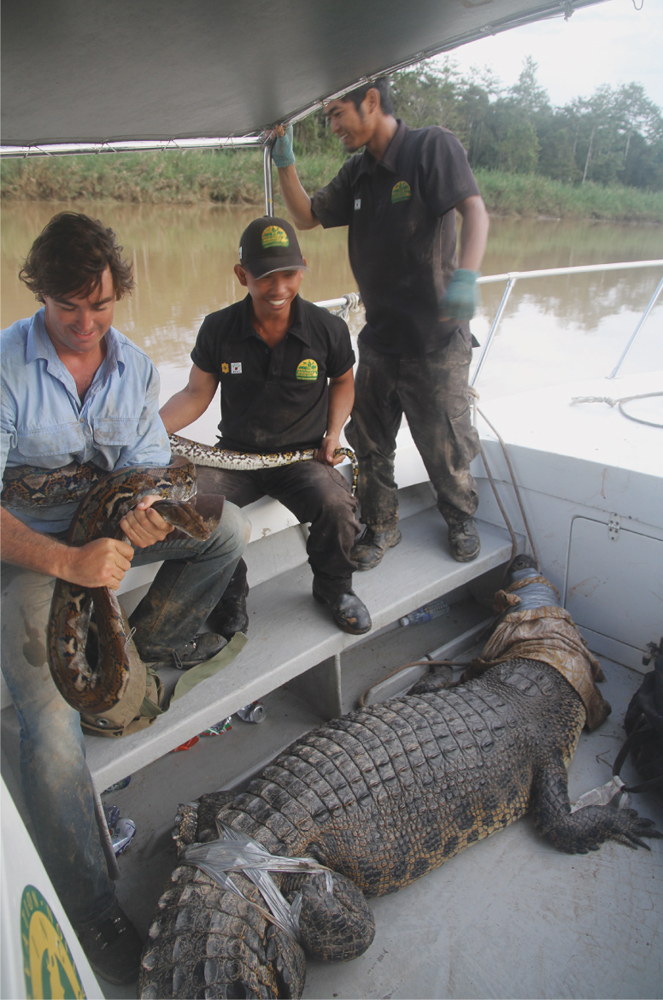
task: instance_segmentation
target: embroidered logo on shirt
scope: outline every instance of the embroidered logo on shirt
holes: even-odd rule
[[[354,210],[359,210],[361,207],[361,200],[360,198],[356,198],[354,202]]]
[[[316,361],[312,359],[304,359],[298,366],[296,372],[296,378],[299,380],[315,381],[318,377],[318,366]]]
[[[263,248],[278,247],[289,247],[289,239],[285,231],[281,228],[277,226],[269,226],[262,231],[261,241]]]
[[[399,181],[394,186],[391,193],[391,202],[396,203],[410,200],[412,196],[410,185],[405,181]]]
[[[238,374],[242,373],[242,362],[235,362],[230,364],[230,370],[231,374]]]
[[[229,373],[230,367],[229,369],[229,364],[225,362],[223,362],[221,366],[221,371],[226,374]]]

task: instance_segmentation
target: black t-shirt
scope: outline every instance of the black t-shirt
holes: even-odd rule
[[[284,339],[272,350],[252,326],[251,299],[248,294],[242,301],[207,316],[201,326],[191,358],[198,368],[217,377],[221,384],[221,421],[219,425],[223,446],[235,450],[254,452],[275,452],[319,446],[327,427],[328,405],[328,379],[342,376],[353,366],[355,358],[346,322],[298,296],[294,300],[294,320]]]
[[[457,266],[455,204],[480,193],[460,141],[449,131],[437,126],[411,130],[399,119],[397,130],[379,163],[366,151],[347,160],[336,177],[312,198],[312,211],[325,228],[349,225],[349,259],[365,305],[367,324],[359,337],[375,349],[388,353],[420,354],[439,348],[459,325],[457,321],[439,322],[439,304],[450,277]]]

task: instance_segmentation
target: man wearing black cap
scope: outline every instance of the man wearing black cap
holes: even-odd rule
[[[347,152],[365,151],[347,159],[334,179],[310,198],[297,178],[290,126],[272,147],[282,193],[297,228],[349,226],[349,257],[366,309],[366,325],[360,333],[356,401],[346,435],[359,460],[361,517],[366,526],[352,553],[358,568],[366,570],[378,565],[386,549],[399,543],[397,485],[393,476],[396,438],[403,412],[436,492],[438,507],[448,525],[449,550],[454,559],[464,562],[477,558],[481,542],[474,519],[479,497],[468,467],[480,448],[468,401],[468,377],[473,339],[468,326],[476,304],[476,281],[486,245],[489,219],[462,145],[450,131],[437,126],[411,130],[394,116],[387,78],[381,78],[329,103],[324,112]],[[456,211],[462,218],[460,249],[456,255]]]
[[[369,631],[372,623],[367,608],[351,588],[354,565],[349,556],[359,528],[355,514],[357,503],[344,477],[333,468],[343,459],[335,454],[354,399],[353,366],[355,360],[346,323],[297,295],[306,265],[293,227],[284,219],[265,217],[253,221],[242,234],[235,274],[248,294],[243,300],[205,317],[191,355],[193,363],[187,386],[169,399],[160,412],[168,433],[175,433],[204,414],[221,383],[220,447],[258,454],[316,448],[315,460],[250,471],[198,468],[199,488],[205,492],[219,491],[241,508],[267,494],[283,503],[302,522],[311,522],[307,550],[313,574],[313,596],[319,603],[328,604],[337,627],[357,636]],[[246,567],[242,560],[212,623],[223,635],[246,627]]]

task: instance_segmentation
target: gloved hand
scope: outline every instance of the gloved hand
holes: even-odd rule
[[[293,150],[293,128],[291,124],[285,128],[283,137],[277,137],[272,149],[272,159],[274,164],[280,168],[285,168],[295,163],[295,158]]]
[[[477,302],[477,291],[476,280],[480,276],[480,272],[459,268],[454,273],[448,285],[445,293],[440,303],[440,317],[460,320],[469,320],[473,317]]]

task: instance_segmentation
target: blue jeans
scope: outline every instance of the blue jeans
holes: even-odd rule
[[[103,917],[114,902],[115,892],[108,874],[95,817],[93,785],[86,761],[79,714],[62,699],[51,677],[46,655],[46,633],[55,581],[52,577],[2,564],[2,668],[19,719],[21,786],[34,828],[36,844],[47,871],[74,928]],[[196,541],[178,534],[143,550],[135,550],[133,566],[166,559],[149,592],[132,616],[137,647],[144,659],[156,659],[192,639],[222,595],[248,541],[250,523],[236,506],[226,501],[220,523],[207,541]]]

